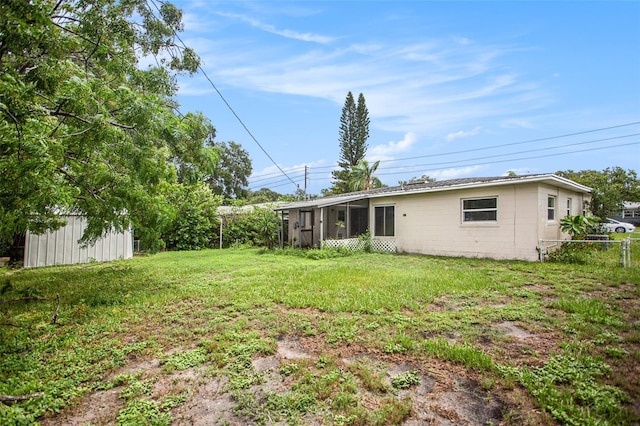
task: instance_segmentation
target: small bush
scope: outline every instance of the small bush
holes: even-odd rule
[[[594,256],[598,250],[600,243],[575,243],[567,242],[562,244],[559,248],[548,254],[548,260],[552,262],[571,264],[587,264],[593,260]]]
[[[408,371],[397,375],[392,378],[392,386],[396,389],[407,389],[412,386],[420,384],[420,377],[417,371]]]

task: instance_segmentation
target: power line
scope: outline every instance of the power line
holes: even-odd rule
[[[640,135],[640,133],[631,134],[607,138],[568,144],[551,147],[540,148],[514,152],[473,158],[474,161],[478,160],[496,158],[542,151],[546,151],[555,149],[559,149],[574,146],[578,146],[600,142],[631,137]],[[423,164],[405,166],[385,167],[378,170],[387,170],[408,167],[422,167],[436,165],[453,164],[470,160],[465,159],[463,160],[455,160],[442,162]],[[610,147],[608,146],[604,148]]]
[[[251,186],[255,186],[260,184],[260,182],[263,182],[262,185],[270,185],[269,181],[273,181],[275,179],[280,179],[275,182],[280,182],[283,180],[279,178],[283,177],[281,176],[277,177],[273,177],[265,179],[256,182],[252,182],[248,185]],[[299,173],[291,176],[293,179],[298,180],[304,178],[304,173]],[[286,181],[289,179],[283,179]]]
[[[406,161],[416,159],[434,157],[440,157],[444,156],[462,154],[499,148],[510,146],[539,142],[557,139],[609,130],[636,125],[640,124],[640,122],[632,122],[623,124],[607,127],[571,133],[555,136],[541,138],[528,140],[496,145],[457,151],[451,151],[443,153],[433,154],[402,158],[385,160],[380,160],[380,163]],[[331,166],[325,166],[315,167],[315,169],[321,169],[334,168],[335,164]]]
[[[498,160],[494,161],[477,163],[465,164],[460,164],[457,166],[473,166],[489,164],[495,164],[508,162],[513,161],[519,161],[532,159],[566,155],[584,152],[596,151],[599,150],[623,147],[628,146],[636,145],[640,145],[640,141],[636,142],[633,142],[622,144],[586,149],[578,151],[571,151],[559,153],[542,155],[538,156],[533,156],[511,159]],[[442,170],[448,168],[452,166],[445,166],[447,167],[442,167],[430,169],[428,170]],[[379,175],[387,175],[400,174],[403,172],[397,172],[393,173],[382,173]],[[411,173],[411,171],[407,171],[409,172],[404,173]],[[466,161],[472,161],[470,160],[463,160]]]
[[[528,140],[491,146],[458,151],[454,151],[445,153],[430,155],[411,157],[401,159],[381,160],[381,162],[404,161],[414,159],[429,157],[451,155],[468,153],[503,147],[539,142],[564,138],[574,136],[608,130],[640,124],[640,122],[629,123],[602,128],[578,132],[555,136]]]
[[[453,167],[470,167],[491,164],[496,164],[542,158],[569,155],[584,152],[588,152],[621,147],[640,145],[640,141],[634,142],[580,150],[570,151],[559,153],[524,157],[507,159],[476,163],[464,163],[467,162],[476,160],[462,160],[457,163],[461,164],[451,164],[447,166],[424,169],[424,166],[418,165],[405,166],[410,169],[412,170],[390,172],[386,173],[376,173],[376,176],[382,176],[405,175],[411,173],[423,173],[430,171],[444,170]],[[316,182],[324,181],[328,181],[332,178],[331,177],[317,178]],[[326,172],[309,172],[313,175],[326,175]],[[277,187],[283,185],[278,185],[270,187]]]
[[[270,172],[268,173],[267,173],[256,175],[251,176],[248,178],[249,180],[256,179],[260,180],[267,179],[271,176],[279,176],[282,174],[278,172]],[[304,168],[308,166],[299,166],[301,167],[297,167],[289,169],[289,173],[298,172],[303,172]]]
[[[548,147],[473,158],[473,159],[456,160],[423,164],[400,166],[385,167],[379,168],[376,175],[381,176],[401,175],[411,173],[433,170],[441,170],[457,166],[464,167],[511,162],[565,155],[631,146],[640,144],[640,142],[633,142],[578,150],[574,150],[558,153],[504,159],[486,162],[478,162],[478,160],[504,157],[563,148],[572,147],[601,142],[632,137],[640,135],[639,133],[624,135]],[[510,146],[527,143],[538,142],[544,140],[549,140],[613,129],[639,124],[640,122],[634,122],[621,125],[573,133],[564,135],[511,143],[489,147],[441,154],[432,157],[464,153],[506,146]],[[311,171],[309,175],[327,175],[326,171]],[[409,159],[431,157],[427,155],[402,159],[392,160],[393,161],[405,161]],[[380,171],[396,169],[406,169],[403,171],[380,173]],[[321,181],[330,179],[330,177],[316,179]],[[313,168],[316,169],[326,169],[327,166]],[[433,168],[430,166],[443,166]]]
[[[229,110],[234,116],[251,138],[267,157],[290,182],[297,186],[299,186],[289,176],[275,161],[262,145],[258,141],[226,99],[204,70],[200,64],[198,68],[203,75],[211,85]],[[172,31],[177,40],[179,41],[184,49],[188,49],[185,43],[175,31]],[[158,12],[161,12],[154,0],[150,0]],[[149,6],[148,1],[146,3],[152,15],[154,13]]]
[[[376,175],[381,176],[400,175],[425,171],[443,170],[453,166],[462,167],[476,166],[490,164],[494,164],[519,161],[533,159],[569,155],[584,152],[588,152],[600,150],[624,147],[629,146],[640,145],[640,141],[587,149],[570,151],[559,153],[550,154],[515,158],[491,161],[489,162],[479,162],[473,163],[477,159],[469,160],[461,160],[457,162],[453,162],[447,166],[424,169],[424,167],[430,166],[429,164],[425,165],[410,165],[405,168],[411,168],[412,170],[401,171],[385,173],[376,173]],[[323,174],[325,173],[316,172],[312,174]],[[432,165],[439,165],[436,163]]]

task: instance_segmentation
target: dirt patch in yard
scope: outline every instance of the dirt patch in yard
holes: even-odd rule
[[[304,360],[316,362],[321,354],[334,357],[336,363],[345,367],[358,361],[373,365],[386,374],[386,380],[390,383],[393,377],[406,372],[415,372],[419,377],[419,383],[396,393],[399,399],[412,401],[411,415],[402,423],[407,426],[428,425],[474,425],[499,424],[513,412],[530,412],[531,419],[521,418],[523,424],[549,423],[549,419],[536,413],[527,398],[518,394],[518,389],[500,389],[495,386],[483,386],[481,374],[437,360],[412,357],[395,354],[374,353],[356,345],[348,345],[338,348],[328,348],[321,337],[316,336],[303,338],[286,337],[278,341],[276,352],[272,355],[254,358],[252,364],[255,371],[263,376],[263,381],[250,389],[259,398],[267,393],[284,392],[290,389],[290,378],[280,373],[281,364]],[[225,376],[212,374],[206,365],[170,373],[163,372],[157,359],[133,359],[124,367],[106,377],[105,383],[122,374],[136,375],[139,380],[149,380],[153,382],[149,398],[159,403],[169,395],[184,395],[185,400],[170,411],[174,425],[235,425],[254,424],[254,420],[243,417],[233,410],[237,403],[226,388],[228,380]],[[103,425],[116,423],[118,414],[126,405],[126,400],[121,397],[122,385],[110,389],[92,392],[71,407],[58,415],[42,419],[42,425]],[[504,323],[498,326],[520,338],[532,338],[525,331],[512,324]],[[362,405],[371,410],[378,408],[376,399],[363,395]],[[311,417],[300,420],[305,424],[326,424],[322,419]]]

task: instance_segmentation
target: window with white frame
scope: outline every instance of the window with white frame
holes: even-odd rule
[[[462,219],[463,223],[468,222],[497,222],[497,197],[489,197],[485,198],[462,199]]]
[[[374,236],[395,236],[395,210],[394,206],[376,206],[374,210]]]
[[[556,200],[556,196],[548,196],[547,207],[547,217],[548,221],[554,221],[555,219]]]
[[[573,199],[569,198],[567,200],[567,205],[566,216],[571,216],[572,212],[572,200]]]

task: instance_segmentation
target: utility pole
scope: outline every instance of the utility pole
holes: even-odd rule
[[[309,166],[305,165],[304,186],[304,198],[306,201],[307,197],[307,189],[308,171],[308,167]]]

